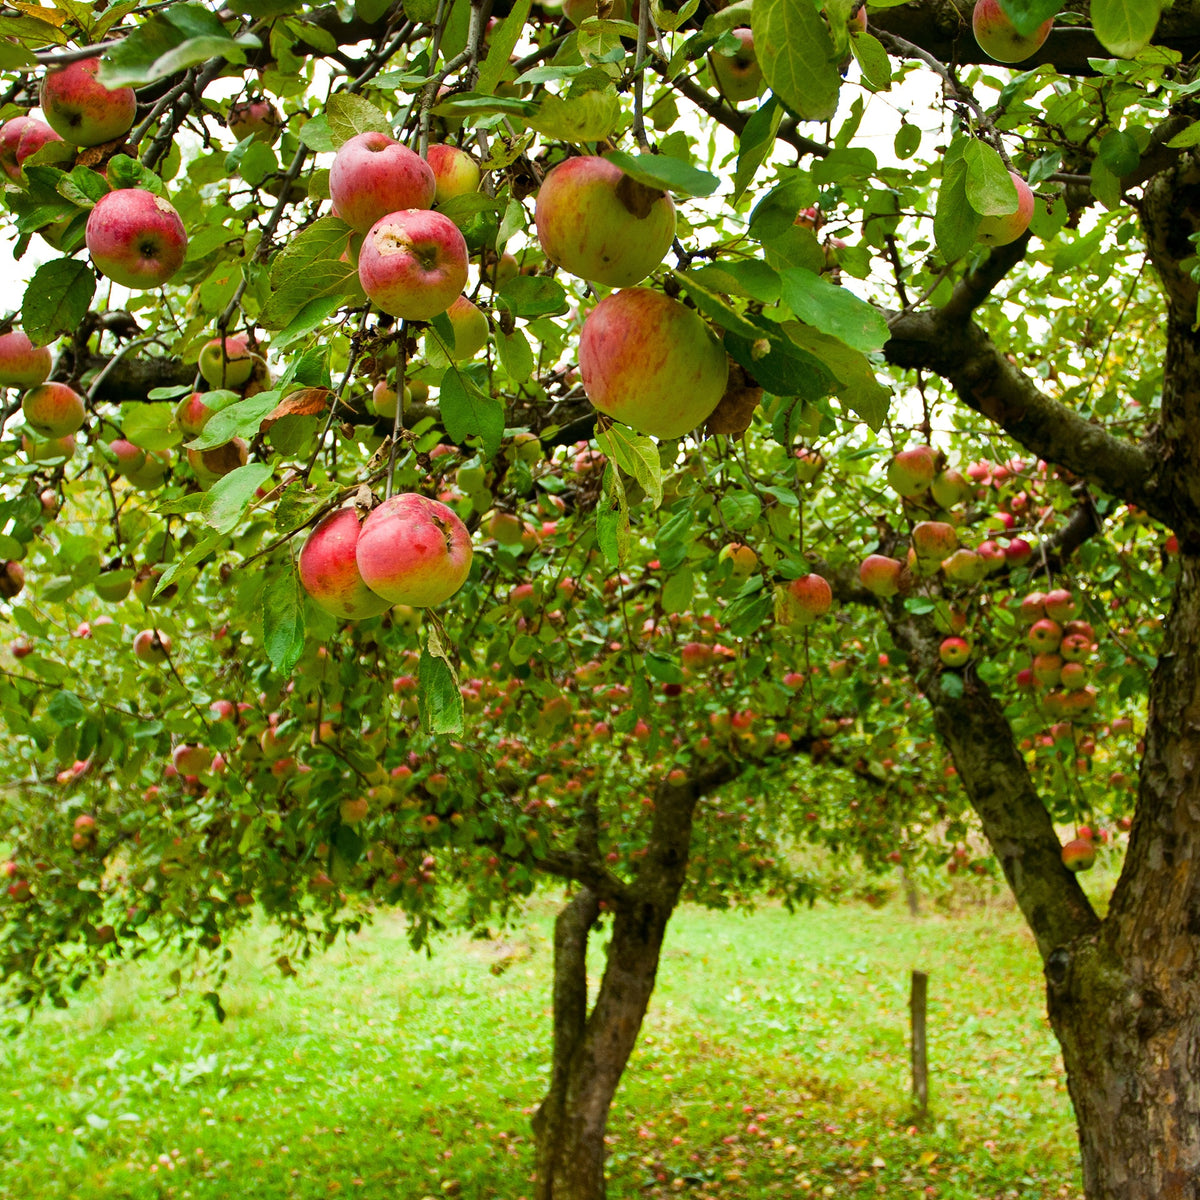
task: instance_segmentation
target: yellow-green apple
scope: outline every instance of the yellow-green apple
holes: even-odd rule
[[[43,122],[27,116],[20,116],[11,119],[0,126],[0,166],[12,181],[20,182],[22,178],[22,162],[48,142],[63,140],[60,135]]]
[[[21,447],[31,462],[42,462],[59,458],[73,458],[75,450],[75,439],[73,434],[44,441],[22,434]]]
[[[738,543],[729,543],[722,548],[717,559],[721,563],[730,562],[732,570],[732,577],[736,580],[743,580],[749,577],[756,567],[758,562],[758,556],[752,548],[744,544]]]
[[[936,451],[928,445],[920,445],[898,452],[889,463],[887,474],[888,484],[902,497],[913,498],[924,493],[931,485],[936,474]]]
[[[1077,661],[1065,663],[1062,668],[1060,679],[1062,686],[1070,693],[1084,688],[1089,682],[1090,674],[1088,668],[1084,663]]]
[[[960,472],[951,467],[937,474],[930,485],[930,491],[934,500],[941,509],[948,510],[970,498],[972,490],[970,485]]]
[[[446,313],[454,333],[454,345],[444,347],[444,351],[452,361],[466,361],[476,356],[488,342],[489,326],[485,313],[464,295],[460,295],[450,306]]]
[[[88,217],[85,229],[85,241],[97,270],[115,282],[133,289],[156,288],[171,279],[183,264],[187,248],[187,235],[178,213],[166,199],[146,189],[126,188],[105,194],[96,203]]]
[[[988,573],[988,565],[981,555],[968,549],[962,548],[955,551],[940,564],[946,578],[952,582],[973,585],[981,582]]]
[[[168,635],[157,630],[145,629],[135,635],[133,642],[133,651],[136,658],[140,661],[151,664],[160,663],[166,660],[170,655],[172,643]]]
[[[662,438],[678,438],[704,423],[720,402],[727,383],[728,360],[722,343],[698,315],[677,300],[647,288],[629,288],[607,296],[587,315],[579,340],[579,370],[585,392],[595,408],[643,433]]]
[[[360,521],[353,507],[339,509],[323,518],[308,536],[300,552],[298,565],[301,584],[317,606],[338,617],[355,620],[381,615],[390,605],[390,601],[371,591],[364,582],[357,566],[356,550],[360,534]]]
[[[566,271],[588,281],[615,287],[626,287],[641,281],[660,265],[674,238],[676,221],[674,204],[668,194],[637,182],[607,160],[598,156],[571,157],[552,168],[546,175],[537,196],[535,218],[539,242],[546,257]]]
[[[945,522],[923,521],[915,524],[912,530],[912,546],[918,564],[924,571],[935,570],[957,549],[958,543],[957,534],[953,526]]]
[[[939,647],[939,657],[943,665],[952,668],[962,667],[970,658],[971,648],[968,642],[961,637],[955,636],[944,638]]]
[[[427,161],[435,179],[435,203],[442,204],[455,197],[477,191],[481,180],[480,167],[466,151],[450,145],[438,143],[428,146]]]
[[[1063,660],[1059,655],[1052,652],[1045,652],[1034,655],[1031,668],[1033,679],[1038,686],[1045,688],[1052,688],[1060,685],[1063,666]]]
[[[740,44],[738,49],[731,55],[709,52],[710,69],[719,90],[726,100],[734,104],[754,98],[762,87],[763,73],[754,50],[753,37],[750,29],[742,27],[730,31]]]
[[[213,752],[200,745],[182,744],[175,747],[172,753],[172,763],[181,776],[192,776],[199,775],[208,771],[212,765],[213,757]]]
[[[363,522],[356,547],[356,562],[365,585],[390,603],[422,608],[437,605],[456,593],[469,576],[472,558],[471,535],[461,521],[446,505],[415,493],[402,493],[382,502]]]
[[[199,434],[212,416],[234,400],[229,396],[223,397],[219,394],[194,392],[182,399],[175,408],[175,423],[185,438],[192,438]]]
[[[97,81],[96,75],[100,65],[100,57],[89,57],[47,72],[41,84],[40,104],[46,119],[51,128],[72,145],[89,147],[115,140],[131,129],[136,115],[136,95],[131,87],[108,89]]]
[[[35,347],[23,330],[14,329],[0,336],[0,386],[31,388],[43,383],[48,377],[52,368],[52,356],[49,347]]]
[[[225,475],[248,462],[248,444],[243,438],[235,437],[230,441],[214,448],[203,450],[187,449],[187,460],[198,481],[203,487],[207,487]]]
[[[369,811],[369,801],[364,795],[354,799],[342,801],[339,810],[340,819],[344,824],[355,825],[365,819]]]
[[[75,433],[83,425],[86,415],[84,398],[68,386],[57,382],[45,382],[27,391],[22,400],[22,411],[27,424],[41,437],[56,438]]]
[[[364,292],[375,305],[393,317],[426,321],[447,310],[462,292],[468,276],[468,251],[464,238],[454,223],[442,214],[424,209],[409,209],[389,213],[372,226],[366,236],[359,256],[358,273]]]
[[[978,242],[993,246],[1003,246],[1014,242],[1026,232],[1032,219],[1035,206],[1034,193],[1025,180],[1014,172],[1009,172],[1017,193],[1017,206],[1013,212],[999,215],[988,215],[981,218],[976,237]]]
[[[227,126],[238,142],[250,137],[271,146],[277,140],[283,123],[279,113],[272,103],[264,99],[245,101],[232,105],[228,111],[226,119]]]
[[[248,346],[246,337],[239,335],[212,339],[200,350],[197,365],[201,375],[213,388],[240,389],[249,382],[255,368],[255,357]]]
[[[1033,55],[1045,42],[1053,26],[1053,18],[1049,18],[1029,35],[1020,34],[1000,6],[998,0],[976,0],[972,18],[972,26],[975,38],[980,48],[991,58],[1001,63],[1014,63],[1023,61]]]
[[[20,562],[10,560],[0,563],[0,597],[10,599],[16,596],[22,591],[25,581],[25,572]]]
[[[113,569],[101,572],[93,582],[92,586],[98,598],[108,602],[119,602],[127,597],[131,589],[133,578],[133,572],[127,569]]]
[[[898,593],[903,564],[899,561],[886,555],[872,554],[866,557],[860,565],[859,576],[864,587],[878,597],[887,598]]]
[[[776,589],[775,598],[775,622],[790,627],[798,627],[808,625],[828,612],[832,604],[832,593],[829,583],[820,575],[810,573]]]
[[[339,217],[353,228],[364,233],[388,214],[411,209],[430,209],[436,195],[436,180],[430,165],[416,153],[382,132],[365,132],[350,138],[338,150],[330,171],[329,186],[331,199]]]
[[[1094,843],[1090,837],[1076,837],[1065,844],[1062,848],[1061,855],[1064,866],[1074,872],[1081,872],[1092,868],[1095,861],[1095,850]]]
[[[370,407],[378,416],[395,420],[399,398],[399,392],[386,380],[380,380],[375,385],[371,394]],[[406,405],[411,401],[411,394],[407,385],[404,390],[404,401]]]

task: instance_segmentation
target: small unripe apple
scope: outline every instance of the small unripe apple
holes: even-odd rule
[[[1034,193],[1025,180],[1014,172],[1009,172],[1017,192],[1017,207],[1012,213],[982,216],[976,236],[977,241],[990,246],[1003,246],[1014,242],[1026,232],[1032,219],[1035,206]]]
[[[64,140],[49,125],[28,116],[20,116],[7,121],[0,128],[0,166],[13,182],[20,182],[23,176],[22,167],[23,161],[47,143]]]
[[[330,171],[329,182],[330,197],[339,217],[359,232],[366,233],[385,216],[406,210],[431,208],[436,194],[436,179],[430,165],[417,154],[384,133],[371,131],[358,134],[348,140],[339,148]]]
[[[481,180],[481,174],[478,164],[465,150],[446,144],[430,144],[427,150],[427,161],[435,179],[435,204],[443,204],[450,199],[477,191]]]
[[[146,189],[126,188],[105,194],[96,203],[88,217],[85,230],[86,245],[98,270],[113,281],[135,290],[159,287],[171,279],[183,264],[187,249],[187,235],[178,213],[167,200]]]
[[[720,550],[717,560],[721,563],[730,562],[733,580],[744,580],[754,571],[758,563],[758,557],[755,551],[749,546],[739,543],[729,543]]]
[[[937,474],[931,483],[930,490],[934,500],[941,509],[949,510],[970,498],[972,490],[969,484],[960,472],[951,467]]]
[[[133,651],[136,658],[145,663],[152,664],[160,663],[166,660],[170,654],[172,642],[169,636],[156,630],[148,629],[140,631],[133,639]]]
[[[442,214],[421,208],[390,212],[374,224],[366,235],[359,257],[358,271],[361,285],[370,300],[386,313],[404,319],[428,320],[448,309],[462,292],[468,278],[468,251],[464,238],[454,223]]]
[[[45,382],[26,392],[22,401],[23,416],[30,427],[42,437],[56,438],[75,433],[83,425],[86,415],[84,399],[69,386],[56,382]]]
[[[1044,43],[1053,27],[1053,18],[1049,18],[1030,35],[1021,35],[1004,12],[997,0],[976,0],[972,18],[972,26],[975,38],[980,48],[994,60],[1004,63],[1018,63],[1032,56]]]
[[[40,88],[40,104],[49,126],[64,139],[74,145],[86,147],[99,145],[119,138],[131,129],[136,115],[136,95],[131,87],[108,89],[96,80],[101,58],[91,56],[58,69],[47,71]]]
[[[356,561],[356,550],[361,530],[359,518],[354,508],[341,508],[323,518],[308,536],[300,552],[298,566],[301,583],[310,598],[321,608],[338,617],[355,620],[379,615],[389,607],[390,602],[370,589],[363,580]]]
[[[637,182],[599,155],[569,158],[549,170],[538,192],[535,215],[539,243],[547,258],[563,269],[587,281],[620,288],[638,283],[658,267],[673,242],[676,224],[674,203],[668,194]]]
[[[455,362],[466,361],[476,356],[487,343],[489,332],[488,320],[483,311],[464,295],[460,295],[450,306],[446,313],[454,332],[454,344],[444,348],[448,357]]]
[[[23,330],[14,329],[0,336],[0,386],[11,387],[34,387],[45,382],[52,368],[52,356],[49,347],[35,347]]]

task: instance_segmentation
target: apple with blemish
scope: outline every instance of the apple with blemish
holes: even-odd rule
[[[239,436],[219,446],[203,450],[188,449],[186,453],[188,462],[199,483],[205,488],[239,467],[246,465],[248,458],[249,444]]]
[[[744,544],[738,543],[729,543],[722,548],[718,555],[718,563],[730,563],[732,579],[737,580],[745,580],[756,569],[758,562],[758,556],[752,548]]]
[[[675,206],[667,193],[635,181],[614,164],[597,155],[568,158],[548,171],[538,192],[535,214],[538,239],[545,256],[564,270],[587,281],[618,288],[638,283],[659,266],[675,238]]]
[[[776,589],[775,598],[775,623],[790,627],[802,627],[812,623],[828,612],[832,605],[832,591],[828,582],[820,575],[811,573],[790,581],[785,585]]]
[[[135,290],[155,288],[167,283],[183,265],[187,249],[187,235],[178,213],[166,199],[146,189],[126,188],[105,194],[96,203],[88,217],[85,229],[85,242],[97,270],[115,282]]]
[[[463,291],[468,279],[468,251],[464,238],[454,223],[442,214],[424,209],[410,209],[392,212],[376,222],[367,233],[359,256],[358,273],[363,290],[371,301],[386,313],[404,319],[429,320],[448,309]]]
[[[267,145],[273,145],[278,138],[283,125],[282,118],[273,104],[265,99],[254,99],[233,104],[227,112],[226,124],[235,138],[240,142],[250,137]]]
[[[166,661],[170,654],[172,646],[171,638],[167,634],[151,629],[145,629],[136,634],[133,640],[133,651],[136,658],[143,663],[154,664]]]
[[[329,193],[338,216],[358,232],[366,233],[385,216],[406,210],[427,210],[432,206],[436,193],[436,178],[430,164],[413,151],[382,132],[369,131],[352,136],[337,151],[329,176]]]
[[[763,73],[755,52],[752,31],[740,26],[729,31],[739,44],[733,54],[718,53],[715,49],[709,55],[710,70],[721,94],[727,101],[734,105],[754,98],[762,87]]]
[[[136,95],[131,87],[109,89],[95,79],[101,63],[100,57],[88,57],[47,72],[40,87],[40,106],[50,127],[70,144],[83,147],[94,146],[116,140],[132,128],[136,113]]]

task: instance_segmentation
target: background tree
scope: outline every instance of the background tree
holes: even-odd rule
[[[3,963],[19,1002],[61,1001],[92,972],[170,941],[210,949],[259,907],[307,953],[386,903],[404,907],[418,943],[450,919],[482,923],[550,875],[573,887],[557,926],[553,1071],[537,1123],[540,1196],[602,1196],[605,1116],[652,990],[664,929],[681,895],[724,904],[762,890],[805,896],[787,851],[800,836],[856,847],[870,861],[973,863],[967,799],[1037,939],[1076,1108],[1088,1196],[1192,1196],[1199,1176],[1193,1006],[1195,586],[1193,136],[1188,57],[1198,31],[1194,8],[1113,2],[1059,15],[1055,4],[982,1],[976,39],[951,3],[873,6],[869,24],[850,1],[556,10],[450,2],[322,8],[281,0],[104,8],[61,2],[3,20],[7,89],[0,147],[15,254],[43,256],[0,351],[0,380],[10,388],[0,549],[13,638],[0,692],[11,748]],[[1102,919],[1075,877],[1115,823],[1133,824],[1120,882]],[[605,978],[588,1009],[586,939],[602,918],[612,920]],[[889,95],[903,107],[886,154],[873,133]]]

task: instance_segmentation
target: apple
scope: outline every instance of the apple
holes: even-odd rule
[[[970,498],[972,489],[964,477],[957,469],[948,468],[936,475],[930,486],[931,495],[939,507],[945,510],[949,510]]]
[[[939,657],[943,665],[952,668],[959,668],[965,665],[971,654],[971,648],[968,642],[961,637],[955,636],[944,638],[939,647]]]
[[[170,655],[172,643],[169,636],[156,630],[146,629],[136,634],[133,640],[133,651],[136,658],[145,663],[156,664],[165,661]]]
[[[133,575],[131,571],[115,569],[101,572],[91,584],[98,598],[107,602],[119,602],[127,597],[132,587]]]
[[[586,395],[595,408],[645,434],[661,438],[678,438],[701,425],[713,413],[725,391],[729,366],[723,345],[697,313],[676,300],[647,288],[629,288],[605,297],[587,316],[579,340],[579,370]]]
[[[38,440],[23,434],[21,438],[21,447],[31,462],[43,462],[59,458],[73,458],[75,450],[75,438],[72,434],[44,441]]]
[[[775,591],[775,619],[778,624],[795,627],[808,625],[828,612],[832,604],[832,593],[829,583],[820,575],[812,573],[793,580]]]
[[[356,562],[364,583],[391,604],[403,604],[418,608],[432,607],[451,597],[464,584],[470,572],[472,557],[471,535],[456,514],[444,504],[414,493],[402,493],[382,502],[363,522],[356,547]]]
[[[1033,549],[1029,542],[1022,538],[1014,538],[1008,542],[1003,551],[1005,561],[1011,566],[1020,566],[1030,559],[1033,553]]]
[[[1046,615],[1053,620],[1063,624],[1072,620],[1077,614],[1077,606],[1070,592],[1065,589],[1057,588],[1045,594],[1044,605]]]
[[[323,518],[310,533],[300,552],[298,565],[301,584],[314,603],[324,610],[338,617],[355,620],[380,615],[390,606],[390,601],[375,593],[364,583],[356,562],[356,549],[360,534],[360,522],[354,507],[337,509]]]
[[[442,204],[455,197],[478,191],[481,179],[480,167],[466,151],[453,146],[439,143],[428,146],[426,159],[435,179],[435,204]]]
[[[919,564],[925,567],[938,567],[957,549],[958,543],[957,534],[954,527],[945,522],[923,521],[915,524],[912,530],[912,546]]]
[[[211,387],[238,390],[249,382],[254,370],[255,357],[249,349],[246,337],[238,336],[211,339],[200,351],[197,362],[200,374]]]
[[[1032,625],[1026,635],[1027,644],[1036,653],[1052,653],[1057,651],[1062,640],[1063,634],[1061,626],[1056,622],[1048,618],[1041,618]]]
[[[548,171],[538,192],[535,213],[538,240],[546,257],[564,270],[587,281],[620,288],[638,283],[658,267],[673,242],[676,224],[675,207],[668,194],[635,181],[614,164],[597,155],[568,158]]]
[[[982,216],[976,235],[976,241],[992,246],[1003,246],[1014,242],[1026,232],[1032,219],[1035,206],[1034,193],[1025,180],[1014,172],[1009,172],[1017,192],[1017,207],[1012,213]]]
[[[133,88],[127,87],[109,90],[96,80],[101,58],[89,57],[47,72],[41,84],[40,103],[47,122],[54,131],[71,144],[84,147],[96,146],[119,138],[132,128],[136,113],[136,96]]]
[[[982,581],[988,573],[988,566],[981,554],[961,547],[942,561],[941,568],[947,580],[971,586]]]
[[[384,217],[405,210],[427,210],[432,206],[436,193],[436,178],[429,164],[417,154],[384,133],[369,131],[352,136],[338,150],[330,171],[329,182],[330,197],[339,217],[360,233],[366,233]]]
[[[1031,35],[1021,35],[1001,8],[998,0],[976,0],[972,17],[972,26],[975,38],[980,48],[991,58],[1001,63],[1017,63],[1031,57],[1045,42],[1053,26],[1053,18],[1046,19]]]
[[[1090,655],[1093,648],[1092,641],[1087,635],[1078,632],[1072,633],[1064,631],[1064,636],[1058,651],[1066,662],[1084,662]]]
[[[182,399],[176,407],[174,417],[177,426],[186,439],[195,437],[201,433],[210,418],[228,404],[229,400],[223,402],[214,398],[212,393],[194,392]]]
[[[371,394],[370,407],[379,416],[394,420],[396,416],[400,393],[385,380],[380,380],[375,385]],[[406,406],[411,400],[410,391],[406,385],[404,398]]]
[[[85,241],[97,270],[115,282],[133,289],[158,288],[172,278],[183,264],[187,249],[187,234],[177,212],[167,200],[146,189],[128,188],[108,193],[98,200],[88,217],[85,229]]]
[[[447,310],[447,315],[454,332],[453,346],[444,347],[445,353],[453,362],[465,361],[475,357],[487,343],[489,332],[488,320],[483,311],[464,295],[460,295]]]
[[[888,556],[877,554],[871,554],[866,557],[860,566],[859,573],[860,580],[865,588],[877,597],[886,598],[898,593],[903,564],[897,560]]]
[[[83,425],[86,415],[84,399],[69,386],[55,382],[45,382],[26,392],[22,401],[22,412],[27,423],[37,434],[49,438],[56,438],[75,433]]]
[[[63,140],[60,135],[43,122],[27,116],[20,116],[11,119],[0,126],[0,166],[13,182],[22,182],[22,162],[47,143]]]
[[[763,72],[755,54],[752,33],[749,28],[741,27],[730,31],[740,44],[740,48],[731,55],[710,52],[709,57],[710,70],[721,94],[727,101],[734,105],[753,98],[758,94],[763,82]]]
[[[1036,653],[1032,663],[1032,675],[1036,684],[1044,688],[1053,688],[1060,685],[1064,660],[1057,654],[1051,651]]]
[[[922,494],[929,489],[936,475],[936,451],[928,445],[921,445],[898,452],[889,463],[886,482],[903,498],[913,498]]]
[[[268,145],[273,145],[277,140],[283,124],[282,118],[272,103],[264,99],[245,101],[232,105],[227,113],[226,124],[235,138],[240,142],[249,137]]]
[[[468,250],[462,234],[450,219],[437,212],[412,208],[389,213],[370,227],[360,252],[358,269],[361,286],[370,300],[387,314],[404,319],[428,320],[449,308],[463,291],[468,277]]]
[[[349,800],[342,801],[339,808],[339,813],[342,823],[348,825],[356,825],[367,817],[369,809],[369,800],[364,796]]]
[[[756,568],[758,561],[758,557],[755,551],[749,546],[739,543],[729,543],[722,548],[718,556],[718,563],[730,562],[732,569],[731,573],[734,580],[745,580]]]
[[[10,560],[0,563],[0,598],[10,599],[15,597],[22,591],[25,581],[25,572],[20,562]]]
[[[1094,843],[1090,837],[1078,837],[1068,842],[1062,847],[1061,854],[1062,862],[1067,869],[1077,873],[1091,869],[1095,861],[1095,848]]]
[[[34,387],[45,382],[52,368],[52,356],[49,347],[35,347],[24,331],[15,329],[0,336],[0,387]]]
[[[246,441],[238,436],[230,441],[214,448],[203,450],[188,449],[186,453],[189,465],[202,487],[207,487],[225,475],[247,463],[249,446]]]
[[[182,744],[175,747],[172,753],[172,764],[181,776],[196,776],[206,772],[211,768],[213,760],[213,753],[204,747],[197,745]]]

